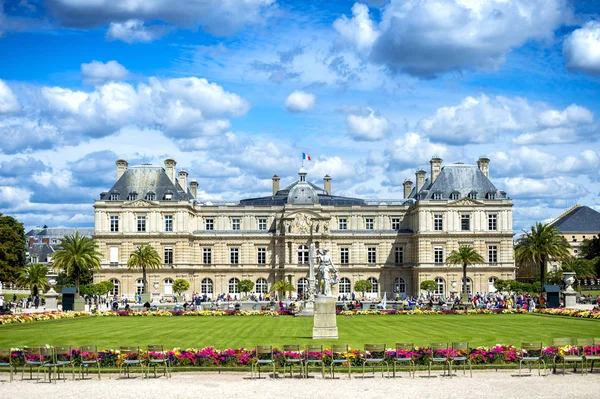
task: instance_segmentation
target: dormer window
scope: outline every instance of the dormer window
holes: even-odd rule
[[[443,198],[443,194],[441,192],[437,192],[435,193],[434,193],[432,197],[433,197],[433,200],[442,200]]]
[[[171,201],[173,198],[173,193],[169,191],[167,191],[164,196],[164,200]]]
[[[477,199],[477,193],[476,191],[472,191],[468,194],[468,198],[473,200]]]
[[[460,197],[460,193],[456,191],[455,191],[451,193],[450,198],[450,199],[454,200],[458,200]]]
[[[491,191],[487,193],[486,196],[487,199],[493,199],[491,200],[495,199],[496,196],[496,192],[495,191]]]
[[[137,200],[137,194],[136,192],[133,192],[129,193],[129,194],[127,198],[128,201],[132,201]]]
[[[152,201],[156,200],[156,194],[153,192],[148,192],[146,195],[146,199],[150,201]]]
[[[112,201],[118,201],[120,198],[120,194],[118,192],[114,192],[110,194],[110,198],[108,198]]]

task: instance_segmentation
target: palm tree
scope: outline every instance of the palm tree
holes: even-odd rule
[[[484,263],[484,258],[471,247],[467,245],[461,245],[457,251],[455,250],[447,257],[446,262],[450,264],[461,264],[463,267],[463,287],[462,292],[464,297],[468,296],[467,283],[467,266],[479,263]]]
[[[515,259],[519,265],[530,263],[538,264],[540,271],[540,278],[543,290],[546,278],[546,266],[548,261],[552,259],[560,261],[570,259],[569,244],[556,227],[548,224],[536,223],[536,225],[531,227],[531,231],[526,233],[519,238],[515,250]]]
[[[95,242],[90,237],[82,236],[77,232],[71,236],[66,236],[62,239],[60,244],[61,248],[54,253],[52,257],[53,263],[53,268],[57,269],[61,269],[65,272],[67,276],[73,276],[75,283],[77,295],[79,294],[80,276],[83,273],[100,269],[100,261],[103,255],[97,251]]]
[[[281,280],[277,282],[272,286],[272,290],[275,291],[282,293],[282,298],[285,298],[285,293],[288,292],[294,291],[295,289],[294,285],[290,282],[285,280]]]
[[[143,279],[143,294],[147,294],[147,280],[146,269],[156,269],[160,268],[162,261],[156,250],[150,244],[141,244],[130,256],[127,263],[128,268],[134,270],[142,269]]]
[[[45,290],[49,288],[48,281],[46,276],[48,272],[48,267],[44,265],[39,263],[29,264],[23,268],[19,277],[19,282],[30,287],[32,294],[34,297],[38,295],[40,289]]]

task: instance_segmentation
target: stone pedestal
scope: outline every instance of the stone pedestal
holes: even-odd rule
[[[46,303],[45,306],[46,310],[50,311],[54,311],[58,310],[58,293],[52,288],[47,292],[45,294],[45,299]]]
[[[315,300],[313,336],[311,337],[314,339],[338,339],[338,331],[336,323],[336,314],[335,303],[336,299],[333,297],[317,296]]]
[[[157,292],[152,294],[152,301],[151,303],[155,304],[160,303],[160,293]]]
[[[141,294],[141,300],[142,298],[141,305],[142,305],[146,303],[146,302],[150,303],[151,299],[151,295],[147,293],[145,294]]]
[[[576,302],[576,297],[577,293],[575,292],[563,291],[564,299],[564,307],[567,308],[575,308]]]
[[[76,311],[85,311],[85,301],[84,299],[80,297],[81,298],[75,298],[74,301],[73,310]]]
[[[314,302],[310,300],[305,300],[307,301],[304,301],[302,309],[294,316],[296,317],[313,317],[315,313],[314,308]]]

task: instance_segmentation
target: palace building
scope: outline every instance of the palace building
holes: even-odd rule
[[[455,163],[442,166],[442,159],[433,157],[429,177],[423,169],[416,170],[415,185],[411,180],[404,181],[404,198],[391,200],[370,200],[333,195],[331,176],[325,175],[322,187],[310,182],[304,169],[300,168],[297,181],[285,188],[279,188],[280,178],[276,175],[272,177],[273,189],[271,195],[228,202],[197,201],[198,182],[188,180],[188,173],[182,170],[176,173],[176,162],[171,159],[164,160],[164,167],[145,164],[130,167],[124,159],[116,160],[116,183],[95,202],[95,239],[103,256],[101,271],[94,274],[94,282],[108,280],[115,284],[115,294],[133,296],[142,290],[141,272],[127,269],[127,260],[136,247],[143,243],[151,244],[163,258],[162,268],[148,271],[149,292],[170,296],[174,279],[186,279],[190,284],[189,292],[199,292],[211,297],[223,292],[240,299],[237,282],[246,279],[254,281],[254,293],[267,293],[277,281],[285,279],[291,282],[299,296],[308,289],[310,244],[328,249],[339,272],[339,282],[334,288],[334,294],[350,295],[357,280],[370,280],[373,284],[372,297],[420,294],[420,283],[425,280],[437,281],[436,293],[447,295],[461,290],[462,266],[446,264],[446,257],[461,244],[470,245],[485,258],[485,263],[468,267],[468,288],[474,292],[491,292],[494,279],[513,279],[515,272],[513,252],[512,200],[489,180],[489,159],[481,157],[475,165]]]

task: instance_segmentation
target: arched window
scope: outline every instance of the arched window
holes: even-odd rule
[[[340,279],[339,283],[338,292],[341,294],[350,294],[351,292],[351,283],[349,279],[345,277],[344,277]]]
[[[204,294],[212,294],[213,292],[213,281],[209,278],[203,278],[201,282],[201,293]]]
[[[119,294],[119,284],[120,286],[119,280],[115,279],[111,279],[109,280],[113,285],[113,289],[108,293],[113,296],[118,296]]]
[[[496,292],[496,288],[495,288],[494,284],[497,279],[497,277],[490,277],[488,280],[488,292],[490,293],[494,293]]]
[[[173,280],[170,278],[168,278],[164,280],[164,295],[173,295],[173,288],[172,290]]]
[[[136,282],[136,293],[138,294],[142,294],[143,292],[144,284],[143,279],[137,279]]]
[[[297,287],[298,295],[300,298],[303,298],[305,293],[307,293],[309,285],[308,279],[304,278],[300,278],[297,283]]]
[[[378,293],[378,281],[377,279],[373,277],[369,277],[368,280],[369,281],[372,283],[372,288],[370,292],[373,293]]]
[[[444,295],[445,291],[445,283],[444,279],[440,277],[436,277],[434,281],[435,281],[437,285],[437,289],[434,292],[434,294],[439,295]]]
[[[406,294],[406,283],[405,279],[398,277],[397,276],[394,280],[394,288],[398,294]]]
[[[472,293],[472,280],[469,278],[467,278],[467,293]],[[461,293],[463,290],[463,279],[461,279]]]
[[[146,199],[152,201],[154,201],[156,198],[156,194],[153,192],[151,191],[146,194]]]
[[[304,245],[302,245],[298,247],[298,264],[309,264],[309,251],[308,246]]]
[[[257,293],[263,293],[263,294],[268,292],[268,282],[267,280],[263,278],[260,278],[256,280],[255,291]]]
[[[238,284],[240,280],[239,279],[234,277],[229,280],[228,288],[228,292],[232,294],[235,294],[240,293],[239,289]]]

